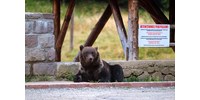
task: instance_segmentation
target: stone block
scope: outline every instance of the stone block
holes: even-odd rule
[[[170,67],[174,67],[175,65],[175,61],[173,60],[160,60],[156,62],[154,66],[157,66],[159,68]]]
[[[53,19],[54,18],[53,14],[44,13],[46,14],[44,14],[43,12],[43,18],[48,19]]]
[[[53,47],[54,48],[55,41],[54,43],[55,39],[54,41],[54,35],[48,34],[41,34],[43,35],[39,35],[38,39],[39,43],[39,46],[42,48],[49,48]]]
[[[154,67],[156,71],[160,70],[160,68],[163,68],[167,66],[172,67],[176,66],[175,65],[175,61],[173,60],[145,60],[129,61],[120,60],[118,61],[108,61],[108,63],[112,65],[114,64],[118,64],[122,66],[123,68],[128,69],[145,69],[149,67]]]
[[[54,31],[54,25],[53,20],[49,20],[47,23],[48,27],[47,25],[47,29],[49,33],[53,33]]]
[[[28,20],[30,21],[26,20],[25,23],[25,34],[29,34],[33,31],[34,25],[34,21]]]
[[[47,27],[47,22],[42,20],[37,20],[35,23],[35,25],[34,32],[37,33],[41,34],[42,33],[47,33],[48,32]]]
[[[174,77],[175,75],[175,67],[171,67],[170,69],[169,67],[170,72]]]
[[[55,63],[37,63],[33,64],[33,74],[36,75],[55,75],[57,70],[57,64]]]
[[[161,72],[165,75],[169,74],[170,72],[170,71],[168,67],[166,67],[162,69]]]
[[[32,48],[37,47],[38,43],[38,36],[36,35],[25,35],[25,47]]]
[[[25,48],[25,61],[44,61],[45,59],[45,53],[44,49],[36,48]]]
[[[171,75],[166,75],[164,78],[165,81],[175,81],[175,77]]]
[[[58,62],[60,63],[57,63],[57,71],[56,76],[60,77],[61,76],[66,73],[70,73],[74,75],[77,74],[78,71],[81,66],[82,65],[78,62],[64,62],[66,63],[62,62]]]
[[[132,75],[137,76],[141,75],[144,71],[141,69],[128,69],[124,68],[123,70],[124,74],[124,77],[128,77]]]
[[[152,78],[155,80],[163,80],[163,76],[162,76],[161,72],[156,72],[152,74]]]
[[[30,75],[31,71],[30,73],[31,69],[31,64],[27,63],[25,63],[25,75]]]
[[[155,71],[155,68],[153,67],[148,67],[147,69],[148,73],[151,73]]]
[[[144,80],[150,77],[150,76],[147,71],[143,71],[145,72],[139,76],[138,77],[139,80]]]
[[[56,56],[55,49],[53,48],[48,48],[50,49],[45,49],[46,53],[46,59],[49,61],[55,61],[55,54]]]
[[[157,67],[159,66],[155,66],[153,67],[149,67],[145,69],[142,70],[147,70],[148,73],[152,73],[156,71],[160,71],[161,70]]]
[[[36,20],[35,23],[34,33],[38,34],[51,33],[53,32],[53,26],[54,28],[53,24],[53,20],[46,20],[42,19],[44,20],[40,19],[42,20]]]
[[[123,69],[124,75],[124,77],[129,77],[132,73],[133,72],[129,69]]]
[[[36,19],[43,18],[42,13],[38,13],[26,12],[25,15],[25,19]]]
[[[141,75],[144,71],[145,70],[139,69],[130,69],[133,75],[137,76]]]
[[[25,19],[53,19],[54,18],[53,14],[47,13],[38,13],[26,12],[25,15]]]
[[[112,65],[114,64],[118,64],[122,66],[123,68],[128,69],[137,69],[141,68],[139,69],[146,68],[151,65],[152,61],[147,61],[140,60],[136,61],[113,61],[107,62]]]

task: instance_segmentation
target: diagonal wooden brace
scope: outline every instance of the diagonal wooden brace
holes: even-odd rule
[[[91,32],[84,45],[85,46],[92,46],[95,41],[103,28],[110,17],[112,13],[110,5],[108,5],[101,17]],[[78,62],[79,60],[79,52],[76,57],[74,59],[75,62]]]
[[[124,53],[126,56],[127,41],[127,35],[123,22],[119,7],[117,1],[118,0],[109,0],[109,3],[111,7],[115,22],[119,37],[120,38]]]
[[[60,58],[61,58],[60,53],[61,55],[61,50],[63,43],[66,33],[66,32],[68,28],[69,24],[73,11],[75,4],[75,0],[70,0],[70,2],[65,16],[64,23],[63,21],[62,27],[60,33],[56,42],[56,52],[59,57]],[[59,60],[60,62],[60,59]]]
[[[161,10],[156,4],[154,0],[139,0],[139,4],[146,10],[147,10],[155,22],[155,23],[160,24],[169,24],[169,20],[167,18]]]

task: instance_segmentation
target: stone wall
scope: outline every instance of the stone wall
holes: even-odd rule
[[[147,80],[152,79],[162,81],[175,81],[175,61],[173,60],[139,60],[137,61],[108,61],[108,63],[113,64],[118,64],[122,66],[123,68],[124,73],[124,77],[127,78],[134,76],[136,78],[140,80]],[[70,73],[74,76],[77,72],[80,66],[81,66],[79,62],[52,62],[50,63],[40,63],[34,64],[32,72],[29,72],[32,70],[27,70],[26,74],[27,73],[33,73],[33,75],[44,75],[58,77],[66,77],[66,74]]]
[[[175,61],[173,60],[139,60],[137,61],[120,61],[110,62],[110,64],[118,64],[122,66],[123,68],[124,73],[124,77],[128,78],[129,77],[133,76],[140,80],[147,80],[151,79],[155,80],[170,81],[174,81],[175,79]]]
[[[26,75],[29,74],[33,74],[34,70],[33,67],[38,68],[38,67],[42,67],[44,66],[40,65],[41,62],[44,63],[54,62],[55,60],[55,54],[54,43],[55,43],[53,31],[54,31],[53,15],[51,14],[33,13],[25,13],[25,64],[26,62],[25,67]]]

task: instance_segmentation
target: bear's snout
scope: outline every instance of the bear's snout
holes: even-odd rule
[[[89,58],[89,61],[93,61],[93,58]]]
[[[87,61],[88,63],[92,63],[94,59],[95,58],[91,55],[88,55],[87,57]]]

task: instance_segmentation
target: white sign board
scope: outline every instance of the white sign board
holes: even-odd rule
[[[139,26],[139,31],[138,38],[139,42],[137,43],[139,43],[139,47],[169,47],[169,42],[170,42],[169,38],[170,32],[170,26],[167,24],[142,24],[140,25]]]

